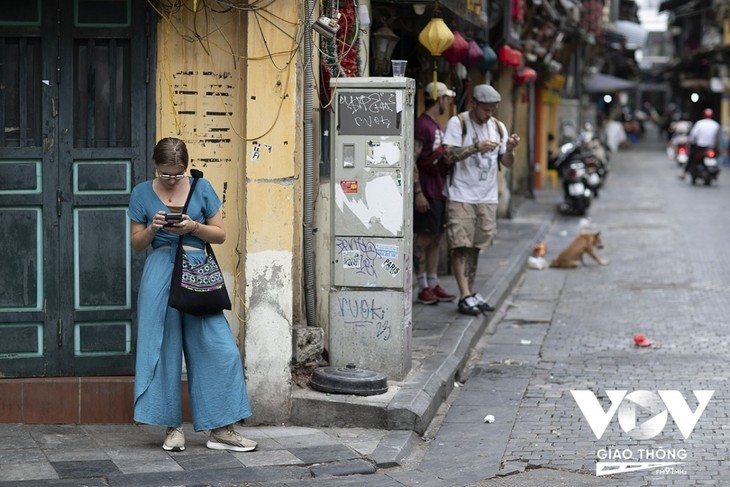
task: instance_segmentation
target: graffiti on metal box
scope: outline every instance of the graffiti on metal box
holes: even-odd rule
[[[343,263],[343,267],[349,269],[357,269],[355,272],[359,274],[365,274],[369,276],[377,277],[377,271],[375,265],[375,260],[378,256],[376,246],[372,241],[361,237],[339,237],[335,239],[335,245],[338,257]]]
[[[381,93],[373,92],[364,94],[360,93],[344,94],[339,96],[340,108],[354,114],[360,113],[365,114],[374,114],[386,112],[395,112],[396,100],[394,92],[385,92]]]
[[[374,336],[385,341],[389,340],[392,334],[390,322],[387,318],[388,309],[378,304],[374,298],[368,299],[362,299],[343,297],[338,297],[338,306],[337,310],[339,317],[343,318],[344,324],[351,325],[358,327],[372,327]]]

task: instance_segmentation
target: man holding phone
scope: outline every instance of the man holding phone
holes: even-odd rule
[[[460,293],[458,312],[469,316],[495,310],[474,288],[479,252],[491,245],[496,234],[496,217],[498,197],[497,175],[501,164],[510,168],[514,162],[514,150],[521,139],[515,134],[509,135],[503,123],[494,117],[502,97],[491,85],[481,84],[475,86],[472,93],[472,109],[456,115],[448,121],[444,138],[444,162],[451,167],[443,195],[447,197],[446,218],[446,232],[452,256],[453,270]]]

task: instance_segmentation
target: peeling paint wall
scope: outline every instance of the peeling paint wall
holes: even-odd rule
[[[301,256],[301,121],[297,53],[300,13],[290,2],[273,2],[253,15],[238,8],[216,13],[204,3],[186,0],[172,11],[162,11],[158,29],[157,62],[157,138],[176,136],[188,143],[192,167],[202,169],[224,202],[223,213],[228,239],[216,251],[234,302],[234,311],[227,316],[242,352],[253,414],[250,423],[267,423],[287,421],[290,407],[291,328],[295,309],[299,309],[300,266],[294,264]]]
[[[295,309],[299,309],[301,254],[301,170],[303,163],[301,98],[299,74],[302,70],[297,51],[298,20],[304,18],[292,2],[272,2],[265,8],[269,19],[251,16],[247,36],[247,52],[249,59],[246,65],[247,90],[245,100],[247,145],[245,150],[246,180],[245,211],[247,218],[247,227],[245,235],[247,283],[245,293],[249,308],[245,342],[246,370],[254,415],[249,422],[269,424],[288,420],[290,408],[291,378],[289,367],[292,357],[292,327]]]

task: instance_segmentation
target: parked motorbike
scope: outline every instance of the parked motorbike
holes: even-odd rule
[[[600,189],[604,183],[609,171],[608,160],[609,162],[609,153],[603,143],[595,136],[588,123],[586,129],[582,132],[579,140],[581,144],[580,156],[584,161],[586,165],[587,175],[587,183],[593,193],[593,197],[598,197]]]
[[[603,184],[603,177],[605,174],[600,161],[595,155],[585,155],[584,160],[586,167],[586,183],[591,191],[593,197],[598,198],[599,194],[599,190]]]
[[[557,170],[562,184],[563,200],[559,206],[559,210],[562,214],[583,216],[590,206],[593,194],[588,182],[588,174],[587,167],[582,154],[580,140],[573,142],[568,142],[560,146],[559,153],[550,165]]]
[[[698,179],[702,179],[705,185],[708,186],[711,184],[712,180],[717,179],[720,171],[720,167],[717,160],[716,151],[712,148],[703,148],[697,151],[695,163],[690,172],[690,175],[692,184],[696,183]]]

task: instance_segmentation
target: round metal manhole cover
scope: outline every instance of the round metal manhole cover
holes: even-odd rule
[[[324,367],[315,369],[310,380],[310,385],[315,389],[324,392],[361,395],[365,396],[382,394],[388,391],[387,380],[385,375],[381,373],[365,369],[358,368],[353,364],[349,364],[344,367]]]

